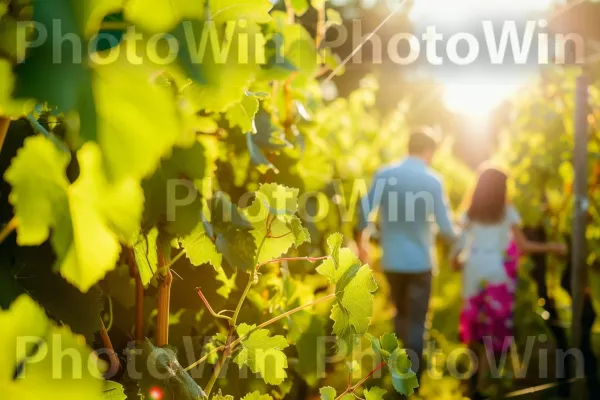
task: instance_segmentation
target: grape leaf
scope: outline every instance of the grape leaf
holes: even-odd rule
[[[252,226],[242,213],[238,207],[231,202],[225,193],[221,192],[216,192],[211,202],[211,222],[215,229],[215,231],[220,231],[227,230],[231,223],[235,228],[243,230],[248,230],[252,229]]]
[[[67,211],[67,192],[69,184],[65,171],[70,161],[70,155],[61,151],[48,139],[42,136],[28,137],[24,142],[24,147],[18,151],[10,166],[5,173],[4,177],[12,186],[12,191],[9,198],[15,209],[15,216],[20,220],[17,229],[17,243],[22,246],[30,246],[40,244],[47,240],[51,228],[56,226],[59,220]]]
[[[217,291],[218,294],[227,299],[231,291],[235,289],[235,274],[230,278],[228,278],[222,266],[222,255],[218,251],[216,245],[210,237],[206,234],[204,222],[200,222],[190,234],[181,239],[181,246],[185,249],[186,254],[192,265],[197,266],[207,263],[211,264],[217,274],[216,279],[223,284]]]
[[[147,233],[140,232],[134,241],[133,250],[136,264],[141,281],[144,286],[148,285],[158,270],[158,264],[157,241],[159,232],[157,227],[153,227]]]
[[[84,68],[84,61],[87,56],[86,47],[62,40],[63,35],[79,38],[83,37],[73,5],[71,0],[57,0],[53,1],[33,0],[33,20],[46,29],[48,36],[40,46],[32,48],[26,60],[15,67],[16,80],[15,97],[24,98],[32,98],[42,102],[47,101],[52,107],[56,106],[63,112],[77,110],[82,101],[93,107],[93,103],[90,90],[90,71]],[[60,22],[60,30],[54,29]],[[58,42],[60,53],[55,47]]]
[[[271,400],[273,399],[270,395],[266,394],[262,394],[258,391],[254,391],[254,392],[248,394],[243,397],[242,400]]]
[[[174,28],[179,21],[185,18],[191,19],[196,18],[198,19],[203,18],[205,9],[205,0],[199,0],[194,1],[184,0],[172,0],[168,1],[156,0],[130,0],[125,3],[124,12],[126,19],[133,22],[138,26],[145,31],[157,33],[162,33],[167,32]]]
[[[262,245],[258,258],[258,262],[264,262],[278,257],[287,252],[292,245],[297,246],[311,239],[308,232],[301,224],[300,220],[294,215],[297,209],[298,190],[275,184],[263,184],[255,194],[255,198],[251,205],[245,211],[246,218],[250,221],[254,229],[250,232],[254,237],[257,248]]]
[[[112,381],[106,380],[103,391],[104,396],[104,400],[125,400],[128,398],[125,394],[124,387],[120,383]]]
[[[182,246],[186,251],[186,255],[192,264],[192,265],[197,266],[207,263],[211,264],[215,268],[215,272],[221,270],[222,256],[218,251],[211,238],[207,236],[203,222],[199,222],[191,233],[183,237],[180,241]]]
[[[271,18],[269,12],[273,6],[269,0],[255,0],[251,2],[247,0],[210,0],[210,9],[212,21],[219,23],[235,22],[242,19],[259,23],[264,23],[269,22]]]
[[[225,116],[229,122],[229,126],[233,128],[238,127],[245,133],[257,131],[254,125],[254,118],[259,108],[259,102],[256,98],[246,95],[245,95],[240,102],[236,103],[227,110]]]
[[[142,59],[137,66],[134,60],[126,60],[127,46],[133,45],[127,39],[117,48],[122,56],[113,62],[95,67],[92,84],[98,117],[98,127],[97,140],[102,149],[109,176],[116,180],[126,177],[132,177],[138,180],[151,174],[156,170],[162,157],[168,155],[181,134],[182,126],[176,99],[172,89],[157,84],[154,80],[160,70],[148,60]]]
[[[82,337],[72,334],[66,326],[59,327],[49,321],[42,308],[26,295],[21,295],[12,304],[9,310],[0,311],[0,324],[3,328],[0,334],[0,346],[3,350],[0,365],[0,384],[4,398],[24,400],[53,399],[76,400],[84,399],[103,400],[102,364],[91,350],[87,348]],[[57,367],[54,354],[73,354],[82,364],[62,360]]]
[[[323,400],[336,400],[337,396],[337,392],[336,391],[333,387],[328,386],[320,389],[320,399]],[[349,400],[354,399],[353,395],[349,393],[347,393],[339,400]]]
[[[336,304],[332,307],[331,318],[334,322],[333,329],[334,334],[340,339],[338,350],[343,354],[349,354],[360,339],[360,336],[367,332],[373,312],[373,294],[377,289],[377,285],[374,279],[372,271],[368,265],[361,265],[360,261],[350,249],[340,249],[342,238],[340,234],[334,234],[327,239],[331,257],[325,261],[317,268],[317,272],[327,277],[331,283],[335,284]]]
[[[113,185],[109,184],[103,174],[101,154],[97,145],[91,142],[84,145],[78,152],[80,175],[72,185],[65,187],[66,177],[60,173],[68,159],[51,150],[54,146],[45,136],[29,137],[5,174],[5,179],[14,187],[10,199],[15,207],[17,216],[25,221],[18,233],[19,244],[39,244],[48,237],[50,228],[55,228],[51,240],[57,256],[57,265],[61,275],[84,293],[115,266],[121,249],[120,242],[131,243],[139,227],[143,201],[143,194],[137,182],[128,179]],[[32,173],[32,166],[41,161],[46,176],[38,181]],[[42,215],[39,221],[31,223],[37,215]],[[44,196],[40,196],[40,187],[43,191]]]
[[[131,179],[123,180],[118,184],[110,185],[103,174],[101,154],[98,146],[89,141],[78,151],[78,159],[80,167],[80,176],[69,188],[68,195],[70,216],[59,221],[52,237],[52,243],[57,255],[57,264],[63,277],[84,292],[101,279],[110,270],[115,268],[121,249],[120,241],[128,244],[132,243],[139,228],[143,206],[143,193],[138,183]]]
[[[363,394],[365,398],[365,400],[383,400],[383,396],[387,391],[376,386],[375,386],[368,389],[364,389]]]
[[[200,68],[204,82],[188,86],[183,93],[198,111],[203,110],[207,112],[225,112],[233,106],[243,100],[250,85],[260,71],[264,42],[260,26],[248,19],[245,24],[227,24],[223,25],[216,21],[205,22],[201,21],[185,21],[181,29],[185,29],[186,38],[184,51],[190,53],[190,63]],[[252,9],[258,9],[255,4],[242,0],[246,6]],[[231,12],[235,13],[235,7],[230,7]],[[211,1],[211,6],[219,7]]]
[[[239,366],[246,365],[250,368],[252,372],[259,374],[267,384],[277,385],[283,382],[287,375],[285,368],[287,368],[287,358],[282,350],[289,346],[286,339],[282,335],[270,336],[269,330],[265,329],[259,329],[250,333],[249,336],[240,343],[242,349],[238,354],[234,360]],[[242,336],[253,330],[257,326],[253,325],[240,324],[237,329],[238,335]]]
[[[215,243],[217,248],[231,267],[246,270],[251,270],[255,267],[254,262],[256,251],[256,246],[254,238],[250,232],[249,232],[231,227],[219,233],[218,232]]]
[[[156,225],[164,225],[167,232],[176,235],[182,236],[187,235],[201,222],[202,204],[197,188],[194,181],[203,179],[208,173],[205,158],[205,146],[197,140],[190,148],[174,148],[171,157],[162,161],[159,169],[149,178],[142,182],[146,200],[144,216],[145,225],[151,226]]]
[[[401,349],[395,334],[385,334],[378,339],[369,336],[373,350],[384,360],[392,376],[392,383],[395,390],[408,397],[414,393],[414,389],[419,387],[417,376],[411,369],[411,362],[405,350]]]

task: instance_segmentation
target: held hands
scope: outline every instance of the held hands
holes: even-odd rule
[[[563,243],[554,242],[548,244],[549,248],[549,251],[555,254],[562,256],[566,255],[568,252],[568,247]]]

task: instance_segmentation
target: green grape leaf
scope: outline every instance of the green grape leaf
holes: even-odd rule
[[[415,373],[411,368],[411,362],[405,350],[401,348],[395,334],[386,334],[377,339],[369,335],[373,350],[384,360],[392,376],[392,383],[395,390],[408,397],[414,393],[414,389],[419,387],[418,379]]]
[[[5,173],[4,178],[13,187],[9,199],[15,208],[15,216],[20,220],[17,229],[17,243],[22,246],[39,245],[48,239],[51,228],[56,226],[58,221],[67,210],[67,194],[69,183],[65,170],[70,161],[70,155],[61,151],[48,139],[42,136],[36,136],[25,139],[23,148],[18,151],[10,166]]]
[[[364,389],[363,394],[365,398],[365,400],[383,400],[383,397],[387,391],[376,386],[375,386],[368,389]]]
[[[86,143],[78,152],[80,175],[72,185],[65,187],[66,177],[60,171],[69,160],[50,150],[54,146],[46,137],[36,136],[26,140],[25,144],[5,174],[5,179],[14,187],[9,199],[15,207],[17,216],[26,222],[18,233],[18,243],[34,245],[40,243],[47,238],[50,228],[55,228],[51,240],[57,256],[57,267],[64,278],[83,292],[87,291],[109,271],[115,267],[121,250],[120,242],[132,243],[139,228],[143,203],[143,194],[137,182],[129,179],[111,185],[104,176],[100,149],[95,143]],[[36,171],[30,167],[40,162],[46,174],[37,180],[35,174],[27,175],[27,171]],[[32,222],[35,215],[42,216],[37,222]],[[44,195],[40,197],[40,187]],[[25,236],[19,240],[19,234]]]
[[[222,255],[218,252],[216,247],[211,238],[207,236],[203,222],[199,222],[191,233],[183,237],[180,241],[182,246],[186,251],[186,255],[192,264],[192,265],[197,266],[207,263],[211,264],[215,268],[215,272],[221,270],[222,260]]]
[[[337,301],[332,308],[331,318],[334,322],[333,331],[340,341],[338,348],[341,354],[349,354],[358,343],[361,336],[367,332],[373,312],[373,293],[378,289],[372,271],[368,265],[361,265],[360,261],[352,251],[346,248],[340,249],[342,237],[338,233],[327,238],[331,257],[323,262],[317,269],[320,274],[328,277],[329,281],[336,286],[335,291]]]
[[[160,69],[144,59],[137,65],[125,59],[126,47],[132,44],[125,40],[118,49],[123,57],[108,64],[98,66],[94,69],[93,84],[94,97],[98,116],[98,125],[97,140],[101,147],[109,175],[114,181],[126,177],[132,177],[139,180],[150,175],[158,168],[161,158],[169,154],[173,146],[181,135],[182,125],[175,95],[171,88],[161,86],[154,81]]]
[[[102,378],[103,365],[93,352],[86,346],[83,338],[74,334],[65,326],[60,327],[49,321],[43,309],[27,295],[21,295],[12,304],[8,310],[0,311],[0,324],[3,328],[0,334],[0,348],[4,349],[0,366],[0,384],[4,398],[24,400],[53,399],[76,400],[84,399],[97,400],[104,400],[102,389],[104,382]],[[63,360],[56,366],[55,354],[64,354],[65,351],[73,355],[83,363],[79,364]]]
[[[254,392],[248,394],[241,399],[244,400],[270,400],[274,399],[269,395],[267,394],[262,394],[258,391],[254,391]]]
[[[211,19],[217,23],[235,22],[242,19],[259,23],[268,23],[271,19],[269,12],[273,6],[269,0],[255,0],[251,2],[247,0],[210,0],[210,5]]]
[[[309,7],[308,0],[291,0],[291,5],[296,15],[301,16],[305,14]]]
[[[204,22],[200,21],[186,21],[181,29],[185,29],[186,33],[183,51],[190,53],[190,62],[197,68],[201,68],[201,72],[204,82],[188,86],[183,92],[194,109],[210,112],[225,112],[246,97],[246,92],[260,70],[260,66],[263,62],[263,53],[264,41],[260,26],[252,19],[243,24],[239,23],[230,23],[223,26],[217,21]],[[239,1],[251,9],[259,9],[255,3],[244,0]],[[235,13],[236,6],[232,6],[227,9]],[[211,0],[211,6],[218,7]]]
[[[217,192],[211,202],[211,222],[216,231],[220,231],[227,230],[231,223],[235,228],[243,230],[248,230],[252,229],[252,225],[241,212],[239,208],[230,201],[226,194],[222,192]]]
[[[45,28],[48,35],[40,46],[31,48],[27,58],[15,67],[16,83],[14,96],[18,98],[36,99],[40,102],[46,102],[53,107],[57,107],[62,112],[78,110],[85,115],[85,121],[82,117],[81,125],[91,136],[95,137],[95,122],[94,103],[90,85],[91,73],[84,65],[87,58],[87,46],[68,44],[62,40],[65,36],[81,38],[84,36],[71,0],[57,0],[53,1],[35,0],[33,4],[33,20]],[[60,44],[60,54],[56,50],[56,43]],[[55,29],[59,22],[61,29]]]
[[[58,222],[52,237],[52,243],[57,255],[57,264],[63,277],[84,292],[101,279],[109,271],[115,268],[121,249],[120,241],[131,245],[139,229],[143,205],[143,193],[138,183],[131,179],[123,180],[117,184],[109,184],[103,173],[101,151],[95,143],[88,142],[78,152],[80,174],[77,180],[69,187],[68,200],[69,215]]]
[[[254,228],[251,233],[254,237],[257,248],[262,245],[258,258],[258,262],[264,262],[278,257],[287,252],[292,245],[297,246],[311,239],[308,232],[301,224],[300,220],[294,215],[297,209],[298,189],[293,189],[279,184],[263,184],[255,194],[255,198],[251,205],[245,210],[246,218],[250,221]]]
[[[237,329],[238,335],[242,336],[249,333],[248,337],[240,343],[242,349],[238,354],[234,360],[239,366],[247,365],[251,371],[260,375],[267,384],[277,385],[283,382],[287,375],[285,368],[287,368],[287,358],[282,350],[289,346],[286,339],[282,335],[270,336],[269,330],[265,329],[260,329],[250,332],[257,326],[253,325],[240,324]]]
[[[104,400],[125,400],[128,398],[125,394],[124,387],[120,383],[112,381],[106,380],[103,391],[104,396]]]
[[[217,274],[216,280],[221,282],[222,286],[217,289],[217,293],[223,297],[228,299],[230,292],[236,288],[235,281],[235,273],[230,279],[226,274],[222,266],[222,255],[218,252],[216,244],[212,240],[206,233],[204,222],[200,222],[190,234],[181,239],[181,246],[185,249],[186,254],[192,265],[197,266],[207,263],[211,264]]]
[[[163,161],[157,171],[150,177],[142,182],[146,200],[144,214],[145,225],[149,226],[158,225],[164,225],[167,232],[173,235],[186,236],[202,222],[202,204],[198,189],[194,182],[202,179],[208,175],[207,166],[205,160],[206,150],[203,144],[197,141],[190,148],[174,148],[171,157]]]
[[[337,394],[336,390],[332,387],[326,386],[328,387],[324,387],[319,390],[320,394],[320,399],[323,400],[334,400],[337,398]],[[340,400],[349,400],[354,399],[354,398],[353,394],[348,393],[343,396]]]
[[[251,270],[255,267],[254,262],[257,247],[256,246],[254,238],[250,232],[233,228],[235,227],[232,227],[217,234],[217,237],[215,243],[219,251],[227,261],[231,267],[246,270]]]
[[[162,389],[164,400],[197,400],[207,396],[202,389],[182,367],[176,357],[175,353],[171,348],[165,347],[155,347],[146,339],[141,347],[140,357],[135,358],[135,363],[139,362],[138,371],[144,371],[144,373],[140,374],[141,378],[138,382],[138,386],[143,394],[149,393],[150,389],[156,387]]]
[[[204,17],[205,7],[205,0],[190,1],[188,0],[172,0],[168,1],[154,0],[130,0],[125,2],[124,14],[126,19],[135,23],[138,27],[147,32],[162,33],[170,31],[178,23],[183,19],[200,19]]]
[[[254,125],[254,118],[259,108],[259,101],[254,97],[245,95],[240,102],[236,103],[227,110],[225,116],[228,121],[231,128],[238,127],[245,133],[257,131]]]
[[[146,233],[140,232],[134,241],[133,250],[136,263],[141,281],[144,286],[148,285],[158,270],[158,264],[157,241],[159,232],[157,227],[153,227]]]

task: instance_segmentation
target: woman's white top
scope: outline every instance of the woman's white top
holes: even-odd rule
[[[513,206],[508,205],[503,220],[495,224],[486,224],[470,221],[465,214],[462,221],[462,230],[459,242],[453,251],[453,255],[461,251],[464,262],[462,296],[466,299],[478,293],[484,283],[495,284],[509,282],[504,266],[504,259],[505,251],[512,236],[512,226],[521,224],[520,216]]]

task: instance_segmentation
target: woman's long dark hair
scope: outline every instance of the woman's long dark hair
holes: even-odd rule
[[[486,224],[495,224],[502,221],[505,215],[507,200],[507,175],[499,169],[487,167],[480,174],[468,208],[467,215],[470,221]]]

